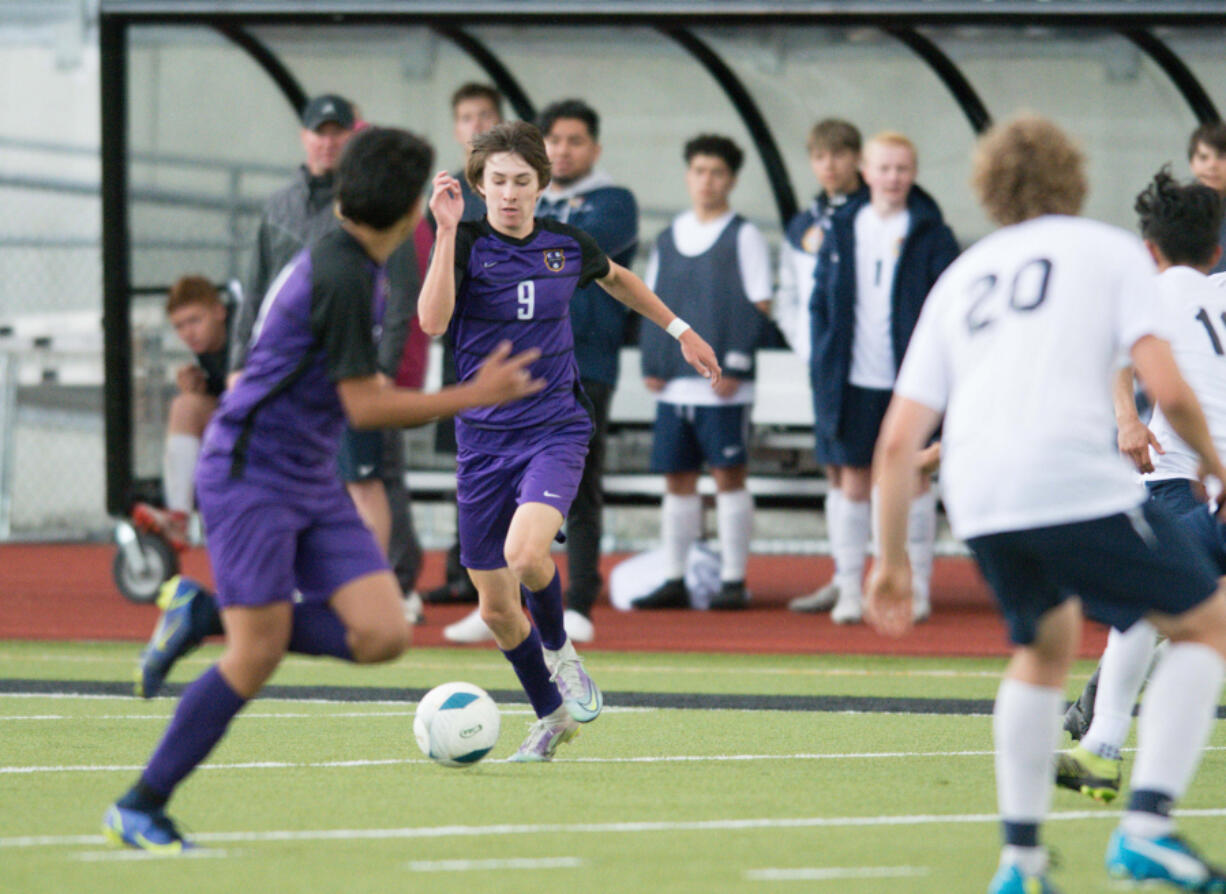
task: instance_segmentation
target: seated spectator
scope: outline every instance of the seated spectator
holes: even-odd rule
[[[188,542],[188,520],[194,505],[194,475],[203,433],[225,388],[230,329],[234,318],[233,309],[211,281],[200,275],[185,275],[171,287],[166,304],[167,316],[178,337],[195,356],[195,361],[180,367],[176,372],[177,394],[170,403],[163,461],[164,510],[146,503],[137,503],[133,509],[133,520],[142,530],[163,535],[177,551],[185,549]]]

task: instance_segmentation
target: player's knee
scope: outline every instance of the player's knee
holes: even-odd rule
[[[406,620],[400,618],[391,624],[350,630],[350,648],[354,658],[359,663],[376,663],[394,660],[404,653],[410,644],[411,630]]]
[[[513,545],[508,544],[503,553],[508,567],[519,581],[525,581],[537,576],[538,571],[544,563],[548,561],[548,552],[528,543],[520,543]]]

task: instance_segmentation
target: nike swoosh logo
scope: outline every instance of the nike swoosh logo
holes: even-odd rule
[[[484,262],[483,267],[487,269],[496,265],[499,261],[495,261],[491,262]]]
[[[175,619],[172,623],[160,624],[155,637],[155,647],[157,651],[161,651],[165,649],[167,644],[182,625],[182,619]]]
[[[1179,851],[1161,846],[1141,838],[1131,837],[1128,841],[1128,847],[1162,866],[1174,877],[1182,881],[1204,882],[1209,877],[1205,864],[1195,858]]]
[[[723,452],[724,456],[729,457],[736,455],[740,452],[741,448],[736,446],[728,446],[723,448]]]
[[[371,474],[375,469],[374,465],[359,465],[356,470],[359,476],[364,477]]]
[[[553,493],[547,490],[546,489],[543,493],[544,496],[550,498],[560,499],[561,495]]]

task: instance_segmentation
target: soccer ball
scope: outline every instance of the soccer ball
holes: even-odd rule
[[[414,732],[418,746],[425,755],[439,764],[450,767],[466,767],[478,762],[491,751],[498,739],[500,728],[500,712],[494,700],[481,688],[465,682],[450,682],[435,687],[422,698],[415,713]]]

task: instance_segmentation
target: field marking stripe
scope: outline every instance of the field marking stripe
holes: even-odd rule
[[[906,866],[895,867],[809,867],[787,868],[768,868],[746,871],[743,876],[749,881],[818,881],[875,878],[896,878],[922,876],[929,874],[930,870],[926,867]]]
[[[991,757],[996,753],[992,750],[963,750],[958,751],[829,753],[753,754],[637,756],[633,757],[584,757],[568,758],[562,763],[628,764],[639,763],[681,763],[810,760],[851,760],[970,757]],[[430,763],[426,758],[388,758],[384,759],[360,759],[337,761],[261,761],[218,764],[206,763],[199,766],[198,770],[295,769],[302,768],[357,768]],[[0,766],[0,774],[16,775],[46,773],[99,772],[139,772],[146,768],[142,765],[77,765],[73,766]],[[1207,746],[1204,751],[1224,751],[1226,746]],[[1123,752],[1135,752],[1134,747]]]
[[[90,851],[82,852],[70,855],[70,859],[85,862],[111,862],[195,858],[221,858],[232,856],[225,849],[192,849],[176,853],[165,853],[126,849],[122,850]]]
[[[583,860],[577,857],[553,857],[549,858],[517,858],[501,859],[414,861],[407,864],[408,869],[418,872],[428,872],[451,871],[455,872],[472,871],[511,870],[527,870],[565,868],[577,868],[583,866]]]
[[[663,665],[634,664],[630,665],[610,665],[602,669],[609,673],[670,673],[699,675],[837,677],[989,678],[1000,679],[1001,669],[968,670],[953,668],[908,668],[886,669],[860,668],[750,667],[706,667],[699,665]],[[9,661],[24,663],[35,661],[46,663],[111,664],[132,665],[134,656],[20,654],[0,649],[0,662]],[[504,666],[496,662],[443,662],[403,661],[396,665],[405,669],[424,670],[498,671]],[[206,667],[216,662],[216,656],[180,658],[178,665]],[[286,656],[280,666],[317,667],[313,659]],[[1070,679],[1088,679],[1088,673],[1070,673]],[[1007,659],[1001,657],[1002,668]]]
[[[840,817],[760,818],[688,821],[641,821],[565,824],[499,824],[484,826],[452,826],[367,829],[280,830],[260,832],[229,832],[197,833],[189,836],[194,842],[219,844],[267,842],[383,840],[577,833],[595,834],[694,831],[742,831],[809,828],[881,827],[923,825],[999,823],[999,815],[995,813],[978,814],[935,814]],[[0,848],[38,847],[99,844],[106,840],[100,835],[72,835],[68,836],[32,836],[0,838]],[[1119,821],[1119,811],[1103,810],[1057,812],[1048,816],[1046,822],[1093,820]],[[1174,810],[1176,817],[1226,818],[1226,808]]]
[[[587,757],[567,759],[565,763],[666,763],[777,760],[821,760],[924,757],[992,756],[994,751],[979,751],[937,752],[899,752],[839,754],[805,753],[774,755],[705,755],[610,758]],[[219,764],[207,763],[198,766],[198,770],[292,769],[301,768],[348,768],[431,763],[427,758],[390,758],[312,762],[266,761]],[[145,768],[138,765],[81,765],[77,766],[0,766],[0,774],[25,774],[71,772],[139,772]]]

